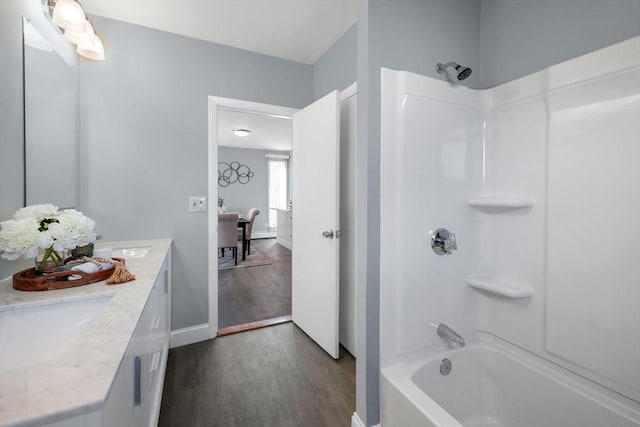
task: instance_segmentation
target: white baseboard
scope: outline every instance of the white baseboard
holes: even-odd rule
[[[287,241],[283,240],[279,238],[276,241],[277,243],[290,250],[292,249],[291,243]]]
[[[175,330],[171,332],[170,344],[170,348],[174,348],[199,342],[210,339],[209,324],[207,323]]]
[[[252,239],[260,239],[275,238],[277,234],[276,231],[255,231],[253,232],[252,233]]]
[[[351,422],[351,427],[366,427],[365,425],[360,419],[357,413],[355,412],[354,411]],[[380,424],[376,425],[378,426],[373,426],[376,427],[380,427]]]

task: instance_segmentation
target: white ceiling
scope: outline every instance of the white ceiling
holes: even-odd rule
[[[82,0],[83,7],[87,13],[196,38],[308,64],[314,64],[356,20],[356,0]]]
[[[270,116],[262,114],[231,110],[220,108],[218,115],[218,145],[228,147],[257,149],[275,151],[292,151],[292,120],[288,118],[282,118]],[[233,129],[247,129],[252,131],[250,135],[243,137],[237,136],[233,133]]]

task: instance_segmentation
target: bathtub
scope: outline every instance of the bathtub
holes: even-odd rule
[[[417,352],[384,360],[381,365],[381,427],[617,427],[640,427],[640,404],[608,390],[567,370],[487,334],[479,332],[465,335],[470,337],[465,348],[453,349],[442,343]],[[440,366],[443,359],[449,359],[452,368],[447,376],[440,373]]]

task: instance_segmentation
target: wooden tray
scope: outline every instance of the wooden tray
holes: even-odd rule
[[[105,280],[111,276],[116,268],[113,264],[111,268],[93,273],[87,273],[76,270],[70,270],[51,273],[45,275],[37,276],[35,268],[25,269],[13,275],[13,287],[18,290],[25,291],[43,291],[70,288],[89,284]],[[70,275],[82,276],[76,280],[67,280]],[[113,259],[120,262],[125,263],[125,259],[113,257]]]

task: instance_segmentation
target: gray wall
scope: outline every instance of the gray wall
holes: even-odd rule
[[[480,60],[481,88],[488,88],[519,78],[552,65],[635,36],[640,35],[640,0],[482,0]]]
[[[105,44],[106,60],[102,62],[82,61],[80,70],[83,176],[82,198],[85,212],[96,221],[98,231],[108,240],[170,237],[174,238],[172,308],[174,329],[205,323],[208,319],[207,292],[207,220],[205,213],[188,213],[188,197],[208,194],[208,94],[298,108],[312,101],[312,70],[310,66],[103,18],[93,17],[93,22]],[[210,207],[215,208],[216,201],[210,201]]]
[[[357,24],[354,24],[335,42],[333,46],[322,55],[316,62],[313,67],[313,95],[314,99],[318,99],[330,92],[334,90],[342,90],[349,86],[356,81],[357,75]]]
[[[261,212],[255,219],[253,229],[253,233],[267,231],[268,215],[268,195],[267,154],[281,154],[290,155],[290,152],[280,152],[263,150],[223,147],[218,148],[219,161],[229,163],[236,161],[243,165],[247,165],[254,173],[254,177],[246,184],[241,184],[237,182],[226,187],[219,187],[219,196],[225,199],[224,205],[229,212],[237,212],[246,215],[250,208],[258,208]]]
[[[479,64],[481,2],[465,0],[371,0],[369,8],[369,41],[370,71],[379,74],[379,67],[393,68],[413,72],[447,81],[447,75],[436,73],[435,68],[436,63],[454,61],[478,70]],[[479,79],[474,75],[460,83],[475,88],[479,86]],[[379,79],[370,83],[379,85]]]
[[[23,172],[23,110],[22,17],[25,13],[22,0],[2,0],[0,4],[0,51],[2,55],[0,62],[0,220],[10,219],[17,209],[23,206],[23,195],[24,187]],[[33,263],[26,260],[22,261],[7,261],[0,259],[0,279],[10,276],[15,272]]]

